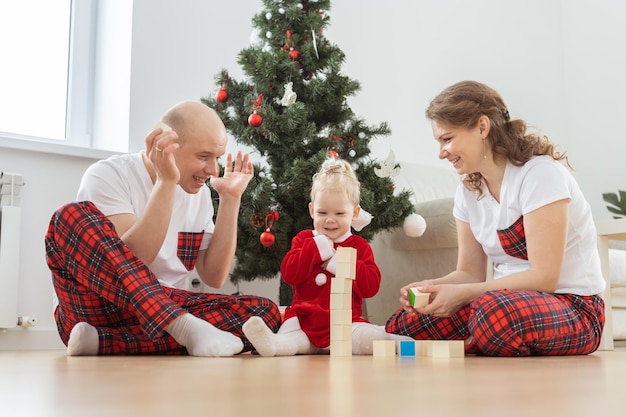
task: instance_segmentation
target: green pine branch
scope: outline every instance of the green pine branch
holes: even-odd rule
[[[387,123],[371,124],[356,115],[346,101],[360,90],[360,83],[342,73],[345,54],[324,36],[324,30],[330,22],[327,12],[330,8],[329,0],[310,1],[306,0],[263,0],[263,9],[253,17],[252,22],[259,37],[253,44],[240,50],[237,61],[245,75],[244,79],[238,80],[230,77],[227,69],[222,69],[214,78],[216,89],[225,88],[229,98],[221,103],[212,95],[201,98],[205,104],[215,109],[236,141],[253,149],[263,157],[264,163],[255,165],[255,175],[243,196],[239,218],[235,268],[230,281],[274,278],[279,272],[282,259],[290,247],[292,238],[301,230],[313,228],[308,206],[312,177],[331,152],[351,163],[361,183],[361,206],[373,216],[371,224],[358,233],[369,241],[378,232],[399,226],[414,209],[409,192],[396,192],[391,178],[376,176],[375,171],[381,164],[370,157],[371,141],[390,134],[391,130]],[[270,227],[276,241],[267,248],[260,243],[259,237],[266,229],[263,219],[271,211],[278,211],[280,218]],[[263,99],[257,112],[264,120],[259,127],[249,126],[248,121],[261,94]],[[289,82],[297,96],[295,103],[286,106],[280,102]],[[283,295],[289,292],[281,286],[281,303],[289,304],[290,298]],[[292,48],[299,52],[297,59],[290,55]]]

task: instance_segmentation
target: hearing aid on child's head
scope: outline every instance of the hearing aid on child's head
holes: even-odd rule
[[[172,131],[172,128],[168,125],[161,121],[160,121],[155,125],[154,129],[160,128],[164,131],[162,132]]]

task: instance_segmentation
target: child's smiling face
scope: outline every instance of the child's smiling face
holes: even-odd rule
[[[325,190],[317,193],[314,200],[309,205],[310,214],[313,220],[313,225],[315,230],[333,240],[342,236],[349,231],[353,220],[358,216],[360,207],[354,205],[345,193],[340,190]]]

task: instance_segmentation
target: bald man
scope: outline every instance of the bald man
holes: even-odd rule
[[[146,136],[146,151],[110,157],[89,167],[82,178],[76,201],[63,206],[53,214],[45,240],[47,260],[58,302],[54,313],[58,331],[69,355],[185,354],[196,356],[230,356],[253,349],[240,329],[250,316],[259,316],[276,332],[281,321],[278,307],[268,299],[252,296],[235,296],[190,292],[183,289],[189,274],[194,268],[204,283],[213,288],[221,288],[228,278],[236,247],[238,214],[243,193],[253,175],[253,167],[248,155],[238,151],[234,159],[230,153],[226,157],[224,175],[220,177],[219,159],[226,153],[227,135],[223,122],[213,110],[199,102],[187,101],[176,105],[166,112],[158,126]],[[220,203],[214,223],[214,211],[207,180],[219,195]]]

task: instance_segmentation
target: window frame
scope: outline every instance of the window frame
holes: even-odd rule
[[[132,0],[118,0],[114,2],[95,0],[71,0],[70,33],[68,44],[68,64],[66,102],[65,135],[64,139],[56,139],[32,136],[10,132],[0,132],[0,148],[4,148],[38,151],[49,153],[93,157],[105,157],[110,154],[128,151],[128,134],[124,135],[113,147],[117,149],[107,149],[97,140],[96,119],[107,113],[96,96],[98,89],[98,73],[102,74],[107,72],[97,66],[106,65],[106,57],[103,58],[101,38],[117,28],[107,28],[106,25],[111,23],[111,16],[123,11],[122,7],[132,12]],[[121,120],[122,131],[128,126],[128,119]],[[110,45],[104,45],[106,49],[112,50]],[[101,132],[101,136],[108,132]]]
[[[73,145],[91,148],[93,144],[93,127],[96,55],[98,13],[97,0],[72,0],[71,11],[68,80],[68,87],[66,107],[66,126],[65,143]]]

